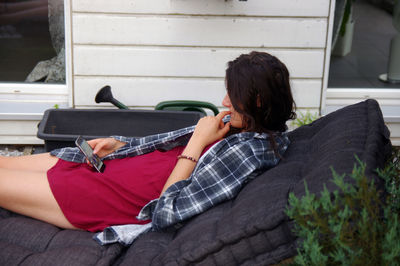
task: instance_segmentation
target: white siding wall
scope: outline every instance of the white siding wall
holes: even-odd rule
[[[94,102],[95,93],[104,85],[110,85],[115,98],[128,105],[137,108],[153,108],[159,101],[184,99],[209,101],[220,107],[225,92],[224,75],[227,61],[234,59],[239,55],[253,50],[266,51],[279,57],[288,67],[292,77],[293,92],[298,107],[320,112],[321,103],[330,0],[250,0],[246,2],[235,0],[118,0],[112,1],[100,0],[90,1],[72,0],[72,25],[74,92],[74,107],[81,108],[100,106]]]
[[[107,104],[95,104],[94,97],[100,87],[111,84],[115,98],[133,108],[153,108],[159,101],[180,99],[209,101],[220,107],[225,92],[224,75],[227,61],[234,59],[239,55],[253,50],[266,51],[278,56],[288,67],[292,76],[293,91],[297,105],[302,110],[309,109],[313,112],[320,112],[327,72],[324,67],[327,60],[326,52],[327,45],[330,8],[332,0],[255,0],[242,1],[234,0],[97,0],[90,1],[75,0],[66,0],[66,40],[68,63],[67,72],[72,72],[70,106],[77,108],[114,107]],[[43,140],[36,138],[37,125],[41,118],[39,114],[19,116],[1,117],[0,144],[42,144]]]

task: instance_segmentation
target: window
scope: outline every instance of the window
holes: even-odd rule
[[[35,113],[40,114],[46,109],[55,106],[68,106],[68,100],[65,41],[64,0],[0,0],[0,114],[8,113]]]
[[[332,34],[332,50],[330,60],[329,77],[325,101],[325,109],[323,113],[328,113],[341,107],[369,98],[375,98],[380,104],[385,118],[400,123],[400,56],[400,5],[400,1],[396,0],[337,0],[336,4]],[[340,24],[346,13],[350,16],[341,31]],[[385,81],[383,76],[392,73],[390,82]],[[397,41],[396,48],[390,44],[395,37]]]
[[[372,88],[376,89],[389,88],[400,88],[400,58],[395,58],[395,53],[390,51],[391,40],[400,33],[400,24],[399,15],[394,16],[395,12],[400,13],[400,8],[395,9],[395,0],[337,0],[335,13],[333,35],[333,45],[330,68],[328,88]],[[390,83],[385,81],[385,76],[388,72],[392,78]],[[398,70],[394,70],[394,64],[398,66]],[[397,19],[397,25],[397,30],[394,25]],[[391,71],[389,72],[389,64],[391,65]],[[400,45],[397,52],[400,54]]]

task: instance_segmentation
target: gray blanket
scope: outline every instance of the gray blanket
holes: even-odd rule
[[[304,180],[306,180],[310,191],[318,194],[325,183],[331,191],[336,188],[331,181],[332,175],[331,166],[340,174],[350,173],[355,163],[355,154],[367,164],[366,175],[377,180],[375,169],[382,166],[390,151],[389,133],[384,123],[378,103],[372,99],[367,101],[346,107],[317,120],[312,124],[298,128],[289,134],[292,143],[279,164],[248,183],[234,199],[223,203],[185,222],[161,232],[150,232],[141,236],[129,247],[124,247],[119,244],[100,246],[92,238],[92,233],[72,230],[62,230],[54,226],[9,212],[0,208],[0,265],[166,265],[267,265],[277,263],[296,254],[296,238],[291,231],[293,224],[285,214],[289,192],[293,192],[299,196],[304,195]]]

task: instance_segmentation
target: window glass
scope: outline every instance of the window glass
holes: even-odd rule
[[[336,0],[336,5],[334,23],[330,69],[328,87],[331,88],[400,88],[400,0]],[[386,79],[389,73],[389,80]]]
[[[0,83],[8,82],[17,83],[27,82],[65,84],[65,62],[64,37],[65,33],[64,28],[64,11],[63,0],[0,0]]]

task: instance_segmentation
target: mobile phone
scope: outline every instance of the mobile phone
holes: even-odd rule
[[[85,156],[95,169],[99,172],[103,172],[105,167],[105,166],[99,157],[95,154],[93,154],[93,150],[86,140],[79,136],[76,140],[75,142],[76,146],[80,149]]]

